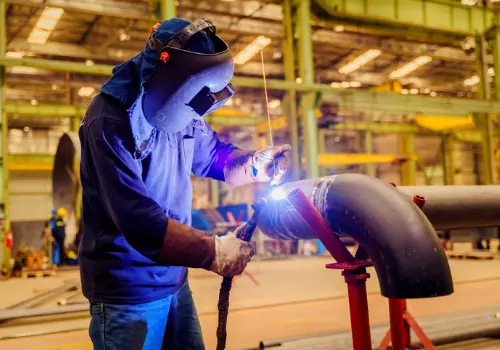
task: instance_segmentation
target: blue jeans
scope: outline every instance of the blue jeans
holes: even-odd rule
[[[91,320],[89,332],[95,350],[134,350],[138,349],[145,350],[201,350],[205,349],[200,325],[189,285],[187,283],[175,294],[160,300],[148,303],[133,305],[120,305],[92,302],[90,307],[91,315]]]

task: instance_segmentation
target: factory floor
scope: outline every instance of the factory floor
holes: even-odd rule
[[[228,330],[228,349],[243,349],[256,348],[260,341],[294,337],[349,329],[349,314],[345,284],[339,272],[325,269],[324,265],[332,260],[322,258],[301,258],[272,261],[256,261],[249,264],[248,271],[254,279],[244,275],[236,279],[231,296],[231,309]],[[496,311],[500,310],[500,260],[477,261],[473,260],[450,260],[455,286],[455,293],[451,296],[433,299],[409,301],[409,309],[416,318],[422,316],[489,307]],[[85,312],[75,315],[49,317],[4,323],[0,325],[0,343],[0,349],[14,349],[19,350],[32,349],[41,350],[92,349],[87,335],[88,317]],[[207,348],[215,349],[216,311],[220,278],[208,272],[193,270],[190,274],[190,283],[199,313]],[[66,281],[78,279],[78,271],[65,271],[54,277],[22,280],[14,279],[0,283],[0,307],[6,307],[42,291],[62,285]],[[387,300],[380,296],[374,270],[367,286],[371,321],[372,325],[388,323]],[[56,307],[57,298],[40,307]],[[54,331],[51,335],[35,336],[38,332]],[[498,344],[485,340],[490,348],[498,348]],[[13,339],[6,338],[27,334],[32,336]]]

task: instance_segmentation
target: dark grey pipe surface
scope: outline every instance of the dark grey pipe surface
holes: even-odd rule
[[[416,195],[420,195],[426,197],[426,202],[423,210],[429,220],[436,229],[454,229],[488,227],[500,227],[500,186],[403,186],[397,188],[402,192],[410,197]]]
[[[358,174],[345,174],[340,175],[285,184],[282,188],[286,193],[300,187],[308,197],[334,232],[339,235],[353,237],[368,254],[375,267],[379,279],[382,295],[391,298],[422,298],[449,295],[453,292],[453,283],[446,255],[431,224],[419,208],[406,196],[392,186],[375,178]],[[316,238],[314,233],[287,200],[270,200],[266,210],[262,211],[258,227],[268,236],[279,239],[307,239]]]

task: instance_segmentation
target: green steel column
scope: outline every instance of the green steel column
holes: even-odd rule
[[[411,159],[407,161],[402,165],[402,185],[407,186],[416,185],[416,175],[417,171],[416,164],[416,160]],[[407,155],[414,156],[415,154],[415,134],[411,133],[402,135],[402,152]]]
[[[219,206],[220,204],[220,196],[219,185],[218,181],[211,179],[210,182],[210,201],[212,205],[213,208],[215,208]]]
[[[8,134],[7,115],[4,108],[6,100],[6,93],[5,68],[0,66],[0,105],[1,127],[1,155],[0,170],[2,175],[0,178],[2,183],[0,185],[0,222],[3,217],[4,223],[2,230],[0,226],[0,250],[4,250],[0,254],[0,263],[5,267],[10,267],[11,250],[6,248],[5,247],[5,234],[10,228],[9,214],[8,191],[8,156],[7,152],[8,148]],[[6,49],[5,45],[6,41],[6,4],[5,0],[0,0],[0,56],[4,56]]]
[[[453,135],[446,135],[442,137],[441,150],[441,158],[443,173],[443,181],[444,185],[454,185],[455,183],[454,179],[455,177],[454,154],[453,149],[454,151],[454,146],[455,140]]]
[[[78,132],[81,120],[81,116],[78,116],[74,115],[70,117],[70,121],[69,130],[72,132]],[[69,86],[67,86],[66,91],[66,104],[69,105],[73,105],[74,101],[73,96],[73,89]],[[66,71],[65,78],[68,83],[71,79],[71,73],[67,72]]]
[[[296,21],[299,37],[298,53],[300,70],[300,76],[304,84],[313,84],[315,80],[314,77],[314,67],[311,24],[311,5],[310,0],[300,0],[298,3]],[[318,164],[317,123],[314,112],[315,94],[314,92],[303,93],[301,100],[301,105],[303,113],[304,139],[304,158],[307,162],[307,174],[310,179],[318,176],[319,170]]]
[[[364,152],[367,154],[373,154],[373,133],[370,131],[365,131],[363,137],[364,148]],[[365,168],[366,175],[373,176],[375,176],[375,165],[373,164],[367,164],[366,163]]]
[[[297,95],[295,90],[289,90],[286,95],[287,104],[285,112],[287,116],[290,141],[292,148],[291,156],[292,160],[293,180],[299,180],[301,171],[300,162],[300,156],[297,114]],[[293,32],[292,13],[291,0],[285,0],[283,4],[283,24],[285,35],[283,42],[283,56],[285,71],[285,80],[294,82],[296,78],[295,73],[295,66],[294,43]]]
[[[482,169],[481,183],[486,185],[494,183],[495,165],[493,141],[494,136],[492,118],[487,114],[483,113],[475,115],[476,123],[481,131],[483,136],[481,141]],[[478,96],[480,99],[489,100],[491,99],[491,90],[487,73],[488,67],[486,59],[487,55],[486,48],[486,42],[483,36],[478,36],[476,40],[477,73],[480,79],[480,83],[478,85]]]
[[[176,17],[176,0],[160,0],[160,18],[162,21]]]
[[[322,154],[323,153],[327,153],[326,146],[326,137],[327,137],[325,129],[318,129],[318,153]],[[327,176],[328,174],[328,169],[324,167],[320,167],[318,175],[321,176]]]

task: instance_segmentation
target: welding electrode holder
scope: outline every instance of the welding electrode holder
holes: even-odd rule
[[[227,322],[229,306],[229,298],[231,287],[232,287],[233,277],[224,277],[220,288],[218,304],[218,316],[217,339],[217,350],[224,350],[226,346],[227,332]],[[250,241],[257,227],[259,215],[268,201],[264,198],[251,205],[254,212],[250,219],[238,232],[237,237],[242,240],[248,242]]]

